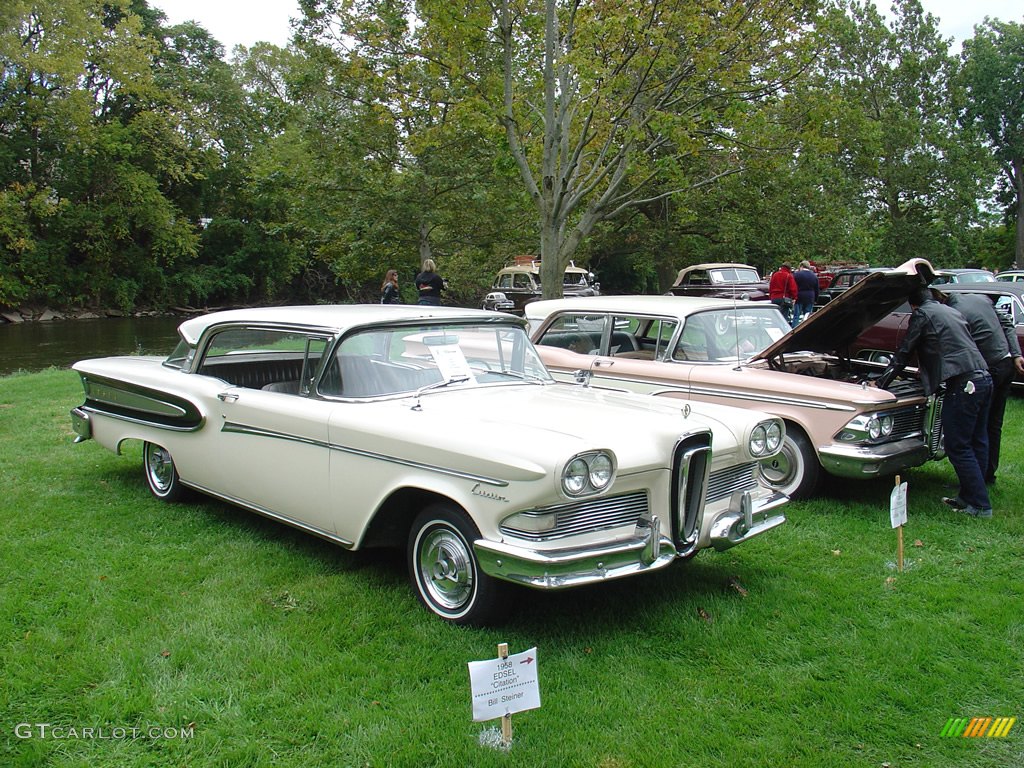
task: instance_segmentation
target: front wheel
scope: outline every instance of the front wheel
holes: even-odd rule
[[[774,489],[786,494],[792,499],[807,498],[813,494],[818,484],[821,473],[821,467],[816,454],[809,440],[797,427],[787,424],[785,437],[782,448],[778,454],[759,463],[759,471],[762,479]]]
[[[187,496],[187,488],[182,484],[170,453],[164,447],[145,441],[143,449],[144,472],[149,490],[156,497],[162,500],[170,502],[181,501]]]
[[[480,536],[474,524],[462,513],[449,504],[440,503],[428,506],[418,515],[410,531],[407,553],[410,577],[418,597],[431,612],[452,623],[463,625],[478,625],[487,623],[497,610],[499,595],[505,585],[480,571],[471,543]]]

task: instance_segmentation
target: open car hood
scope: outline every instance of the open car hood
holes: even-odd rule
[[[923,259],[912,259],[893,269],[870,273],[863,279],[814,312],[794,329],[756,355],[754,359],[770,360],[781,355],[803,351],[822,353],[843,352],[864,331],[877,323],[906,300],[912,288],[927,286],[934,279],[935,273],[930,263]]]

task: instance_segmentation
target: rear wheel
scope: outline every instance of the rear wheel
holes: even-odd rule
[[[807,498],[812,495],[817,487],[821,473],[821,467],[816,454],[807,437],[798,427],[787,424],[785,437],[781,451],[776,455],[761,462],[759,470],[762,479],[774,489],[786,494],[793,499]]]
[[[144,471],[148,488],[154,496],[162,500],[170,502],[183,500],[187,494],[187,488],[182,484],[170,453],[163,447],[146,441],[143,448]]]
[[[441,503],[428,506],[415,520],[410,531],[407,553],[410,577],[418,597],[433,613],[454,624],[484,624],[495,614],[504,584],[482,572],[473,551],[472,544],[480,535],[474,524],[460,511],[450,504]]]

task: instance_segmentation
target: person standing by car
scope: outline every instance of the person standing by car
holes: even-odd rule
[[[885,390],[897,375],[903,371],[912,355],[917,354],[921,383],[926,395],[934,394],[944,387],[943,415],[946,454],[959,479],[959,493],[954,497],[942,497],[946,505],[975,517],[988,518],[992,516],[992,507],[984,479],[988,458],[987,422],[992,390],[992,380],[985,360],[972,337],[966,320],[957,310],[936,301],[927,286],[911,290],[908,300],[913,311],[905,336],[892,360],[874,384]]]
[[[820,286],[817,274],[811,269],[809,261],[803,260],[793,275],[797,288],[797,295],[792,322],[792,326],[796,327],[798,323],[812,312],[820,290]]]
[[[397,270],[392,269],[387,271],[384,281],[381,288],[381,304],[400,304],[402,301],[398,284],[398,275]]]
[[[435,262],[431,258],[423,261],[423,271],[416,276],[415,281],[419,294],[418,305],[441,305],[441,294],[444,288],[444,282],[441,276],[437,274]]]
[[[961,313],[966,319],[975,342],[986,361],[993,383],[993,393],[987,422],[988,444],[988,460],[984,475],[986,484],[994,484],[999,463],[1002,428],[1006,404],[1016,373],[1024,373],[1024,361],[1012,319],[996,309],[991,298],[983,294],[961,293],[933,291],[940,294],[938,298]]]
[[[772,274],[769,283],[769,300],[779,308],[788,322],[792,323],[793,313],[793,308],[797,299],[798,291],[797,285],[790,267],[787,263],[783,263],[777,271]]]

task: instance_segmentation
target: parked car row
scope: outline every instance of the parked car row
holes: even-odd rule
[[[724,550],[782,525],[786,500],[812,496],[824,476],[876,479],[943,457],[942,396],[925,396],[913,373],[885,390],[867,386],[881,371],[905,324],[901,305],[912,287],[933,283],[936,275],[929,262],[916,258],[894,269],[871,269],[793,330],[771,302],[709,296],[579,296],[546,302],[532,297],[521,306],[525,317],[495,311],[396,305],[286,307],[218,312],[182,322],[179,347],[168,357],[105,358],[77,362],[86,401],[71,414],[78,441],[91,439],[119,453],[130,440],[141,444],[144,479],[155,498],[174,502],[197,490],[353,549],[403,547],[415,595],[435,615],[454,623],[485,623],[507,613],[506,591],[514,587],[560,589],[649,572],[709,549]],[[942,286],[990,293],[1024,330],[1024,285],[992,281]],[[871,336],[889,323],[894,329],[883,343]]]

